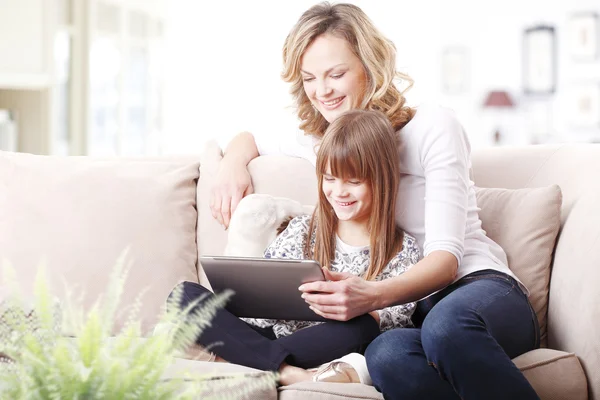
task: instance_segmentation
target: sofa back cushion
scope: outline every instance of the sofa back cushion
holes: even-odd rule
[[[83,304],[87,309],[106,289],[107,283],[119,256],[129,247],[130,273],[125,284],[116,330],[122,325],[135,299],[142,291],[148,290],[142,298],[139,316],[145,331],[151,329],[171,289],[179,282],[185,280],[197,282],[195,228],[197,218],[195,196],[200,163],[192,158],[163,159],[98,159],[82,157],[54,157],[0,152],[0,260],[7,260],[14,269],[24,294],[31,294],[33,281],[39,266],[43,263],[54,292],[60,296],[63,291],[63,281],[76,292],[83,292]]]

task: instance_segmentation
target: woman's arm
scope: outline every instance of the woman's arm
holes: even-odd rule
[[[403,304],[410,302],[417,301],[449,285],[455,278],[458,267],[458,263],[456,257],[450,253],[445,251],[434,251],[420,261],[412,268],[400,276],[377,282],[374,292],[374,304],[378,309],[392,305]]]
[[[243,132],[234,137],[228,145],[225,151],[224,156],[220,163],[215,182],[212,188],[211,193],[210,206],[213,217],[227,229],[231,216],[237,207],[240,200],[247,195],[253,193],[252,181],[247,169],[248,163],[259,155],[256,143],[253,135],[247,132]]]
[[[403,245],[401,250],[388,264],[378,277],[376,281],[382,281],[396,277],[405,273],[415,265],[420,260],[420,249],[415,238],[405,233],[403,240]],[[381,333],[392,328],[408,327],[413,326],[411,318],[416,308],[416,302],[412,301],[405,303],[387,307],[377,310],[378,319]]]
[[[353,275],[328,271],[327,276],[328,281],[306,283],[300,286],[299,290],[303,292],[302,296],[317,314],[330,319],[346,321],[363,314],[388,307],[417,301],[426,296],[445,287],[452,282],[456,274],[458,263],[456,257],[450,253],[443,251],[436,251],[431,253],[406,272],[398,276],[381,281],[368,281]]]
[[[212,215],[227,229],[232,215],[241,199],[254,191],[251,178],[248,172],[247,166],[252,160],[260,155],[272,155],[277,154],[303,158],[315,164],[314,142],[308,138],[303,137],[300,141],[298,134],[278,134],[255,136],[248,132],[243,132],[234,137],[228,145],[225,151],[224,156],[220,163],[216,178],[211,193],[210,207]]]

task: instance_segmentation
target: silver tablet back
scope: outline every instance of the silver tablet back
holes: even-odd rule
[[[226,309],[239,317],[245,317],[275,319],[300,320],[322,321],[326,320],[313,312],[302,298],[298,287],[303,283],[324,280],[324,275],[318,262],[311,260],[296,260],[211,256],[200,256],[200,262],[214,291],[218,293],[226,289],[232,289],[234,294],[227,304]]]

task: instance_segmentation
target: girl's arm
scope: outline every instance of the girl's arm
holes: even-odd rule
[[[247,195],[253,193],[252,181],[247,168],[248,163],[259,155],[256,143],[253,135],[247,132],[243,132],[234,137],[228,145],[225,151],[224,156],[220,163],[215,181],[211,191],[210,205],[212,216],[227,229],[231,217],[241,199]]]

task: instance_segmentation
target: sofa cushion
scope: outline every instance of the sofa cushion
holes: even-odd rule
[[[578,359],[574,354],[548,349],[538,349],[519,356],[512,361],[524,374],[542,400],[587,400],[587,386],[585,374]],[[303,382],[292,385],[280,387],[279,400],[312,399],[322,400],[327,399],[333,400],[340,399],[365,399],[380,400],[384,397],[373,387],[360,384],[345,384]]]
[[[83,303],[87,308],[106,290],[107,282],[119,256],[129,247],[129,275],[124,288],[116,329],[124,322],[137,296],[144,290],[151,292],[143,296],[139,315],[144,331],[150,330],[169,293],[176,284],[183,280],[198,281],[196,270],[197,257],[195,229],[197,216],[195,207],[196,183],[199,172],[199,162],[191,158],[98,159],[83,157],[56,157],[0,152],[0,259],[9,260],[26,295],[32,292],[31,284],[39,266],[45,263],[48,279],[59,297],[63,292],[63,280],[75,293],[83,292]]]
[[[369,386],[357,383],[346,383],[302,382],[287,386],[283,386],[279,388],[279,400],[337,400],[350,399],[373,400],[383,400],[384,398],[381,393],[376,390],[373,386]]]
[[[515,364],[523,373],[542,400],[548,399],[557,400],[586,400],[588,396],[586,376],[581,365],[579,360],[575,354],[566,352],[548,349],[538,349],[524,354],[512,360]]]
[[[530,291],[530,301],[537,315],[540,326],[542,345],[546,342],[546,328],[551,259],[556,239],[561,223],[560,210],[562,199],[560,188],[555,184],[548,187],[517,189],[477,188],[477,199],[483,228],[489,237],[499,244],[506,252],[510,269],[514,272]]]
[[[166,380],[181,378],[182,376],[199,377],[205,380],[200,387],[198,398],[217,398],[243,400],[277,400],[277,394],[276,383],[271,374],[251,368],[238,365],[218,362],[195,361],[176,358],[173,363],[161,377]]]

